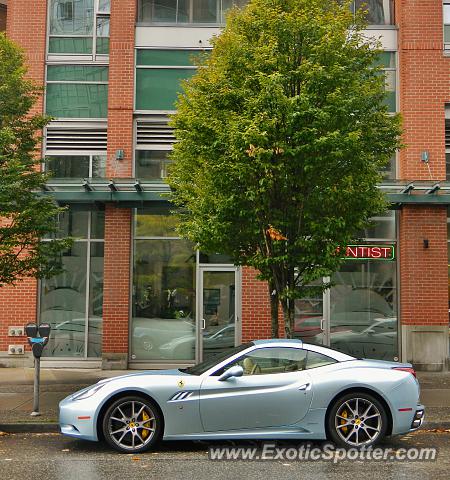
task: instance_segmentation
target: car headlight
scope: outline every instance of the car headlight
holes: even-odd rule
[[[82,400],[91,397],[105,385],[105,383],[101,383],[103,384],[97,384],[92,387],[91,387],[86,390],[82,390],[80,393],[76,394],[72,397],[72,401]]]

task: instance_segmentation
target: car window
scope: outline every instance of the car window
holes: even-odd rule
[[[244,371],[244,376],[255,375],[273,374],[300,371],[306,369],[306,358],[307,352],[301,348],[278,347],[269,347],[255,350],[243,355],[233,362],[227,365],[214,373],[214,376],[220,375],[226,370],[234,366],[238,365],[242,367]]]
[[[306,363],[306,369],[310,369],[319,367],[332,364],[337,362],[335,359],[319,353],[311,351],[308,351]]]

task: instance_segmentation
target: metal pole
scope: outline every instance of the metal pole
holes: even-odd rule
[[[35,358],[35,365],[34,388],[33,411],[30,416],[40,416],[41,414],[39,411],[39,402],[40,380],[40,358]]]

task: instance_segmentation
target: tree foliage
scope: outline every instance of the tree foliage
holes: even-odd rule
[[[49,118],[39,115],[29,114],[42,92],[33,82],[25,78],[26,73],[23,52],[3,34],[0,34],[0,285],[13,284],[22,276],[49,276],[58,273],[59,267],[57,259],[59,253],[70,245],[70,240],[64,239],[41,242],[43,237],[56,233],[56,218],[60,210],[50,198],[37,195],[47,181],[47,176],[40,172],[38,168],[40,161],[36,160],[37,147],[40,140],[37,134],[48,122]]]
[[[169,177],[173,200],[182,210],[180,233],[206,251],[227,253],[238,264],[254,267],[274,291],[275,302],[281,301],[287,333],[291,337],[294,318],[294,300],[305,295],[312,281],[338,270],[342,260],[339,252],[356,239],[360,230],[367,226],[370,218],[386,208],[384,197],[376,187],[381,178],[380,172],[399,146],[400,118],[389,114],[385,105],[384,77],[376,61],[380,52],[378,43],[363,36],[363,12],[354,16],[350,11],[348,2],[325,2],[321,0],[252,0],[246,9],[230,11],[224,31],[214,40],[212,54],[204,57],[196,75],[184,83],[184,94],[180,96],[173,122],[177,140],[172,157],[174,161]]]

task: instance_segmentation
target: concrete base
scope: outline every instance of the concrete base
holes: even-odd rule
[[[102,353],[102,370],[126,370],[128,366],[128,353]]]
[[[405,361],[413,364],[416,370],[423,371],[442,371],[447,370],[448,366],[449,352],[449,327],[446,325],[402,325],[402,349],[403,353],[402,358]]]
[[[23,355],[10,355],[6,352],[0,352],[0,368],[29,368],[34,366],[34,360],[30,352]]]

